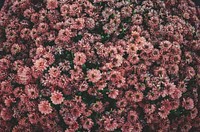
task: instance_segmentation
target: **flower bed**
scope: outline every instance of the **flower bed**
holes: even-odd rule
[[[20,132],[24,131],[31,132],[75,132],[94,131],[103,132],[111,131],[118,132],[177,132],[193,132],[200,131],[200,104],[199,100],[200,76],[200,9],[190,0],[143,0],[145,1],[137,0],[6,0],[0,12],[0,132]]]

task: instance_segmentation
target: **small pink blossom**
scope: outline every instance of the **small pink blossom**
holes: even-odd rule
[[[47,101],[40,101],[40,103],[38,105],[38,109],[42,114],[46,115],[52,113],[52,111],[53,111],[51,106],[49,102]]]
[[[51,93],[51,100],[53,104],[57,105],[62,103],[64,99],[63,94],[62,93],[58,91],[53,91],[55,92]]]
[[[94,83],[98,82],[101,78],[101,74],[100,70],[94,69],[89,70],[87,72],[87,76],[89,80],[90,81]]]
[[[50,9],[54,9],[58,7],[58,1],[56,0],[47,0],[47,8]]]
[[[182,105],[186,110],[190,110],[194,108],[194,102],[192,98],[188,97],[189,98],[183,98]]]
[[[86,61],[86,55],[84,53],[80,52],[77,52],[73,55],[75,56],[73,62],[77,65],[83,65]]]
[[[36,60],[34,64],[35,68],[40,71],[44,71],[48,66],[47,64],[47,60],[42,58],[41,58],[37,60]]]

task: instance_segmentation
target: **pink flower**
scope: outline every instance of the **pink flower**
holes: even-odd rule
[[[84,53],[80,52],[77,52],[73,55],[75,56],[73,62],[75,63],[73,64],[79,65],[83,65],[86,61],[86,55]]]
[[[48,67],[47,62],[47,60],[42,58],[41,58],[37,60],[36,60],[34,64],[34,66],[37,70],[42,71],[43,71]]]
[[[133,110],[129,111],[127,119],[129,119],[127,120],[133,123],[135,123],[138,119],[138,113],[135,111],[131,111]]]
[[[58,6],[58,1],[56,0],[47,0],[47,9],[51,9],[49,10],[53,9],[56,9]]]
[[[152,105],[150,104],[146,104],[144,107],[144,112],[148,114],[152,114],[156,109],[156,107],[153,103]]]
[[[182,91],[177,88],[176,88],[171,91],[173,92],[170,92],[170,96],[174,99],[179,99],[182,95]]]
[[[87,118],[83,123],[83,125],[82,125],[84,129],[89,130],[93,127],[94,123],[92,120],[93,119]]]
[[[38,109],[42,114],[46,115],[52,113],[52,111],[53,111],[51,106],[49,102],[47,101],[40,101],[40,103],[38,105]]]
[[[41,33],[44,33],[48,31],[48,24],[44,23],[40,23],[38,26],[38,27],[37,31]]]
[[[132,127],[131,123],[127,122],[124,124],[123,125],[121,128],[122,132],[132,132],[133,130],[133,125]]]
[[[92,104],[92,110],[94,110],[96,112],[101,112],[103,109],[103,103],[100,101],[95,102],[97,103]]]
[[[22,48],[19,44],[13,44],[11,48],[11,53],[14,55],[18,54],[17,53],[21,52]]]
[[[89,70],[87,72],[87,76],[89,80],[90,81],[94,83],[98,82],[101,78],[101,74],[100,70],[94,69]]]
[[[136,92],[134,92],[132,98],[133,96],[133,101],[136,102],[141,102],[143,99],[143,93],[138,91]]]
[[[31,73],[31,69],[28,67],[20,67],[17,72],[17,79],[20,84],[24,84],[25,85],[31,82],[32,78]]]
[[[116,99],[119,94],[119,90],[115,89],[114,89],[110,91],[108,97],[115,99]]]
[[[7,70],[8,69],[10,65],[10,61],[8,59],[4,58],[0,59],[0,69],[5,70]]]
[[[25,88],[25,92],[29,98],[34,99],[38,97],[39,96],[39,92],[37,86],[37,85],[32,84],[34,85],[30,84],[28,85],[26,85]]]
[[[115,55],[115,56],[112,60],[113,66],[117,67],[121,66],[123,61],[123,57],[120,55],[119,54]]]
[[[169,108],[163,107],[159,108],[158,116],[159,115],[162,119],[166,119],[168,116],[170,112],[168,109]]]
[[[51,99],[52,103],[56,105],[61,104],[64,100],[63,94],[62,93],[58,91],[53,91],[55,92],[51,93]]]
[[[190,110],[194,108],[194,102],[192,98],[188,97],[187,98],[183,98],[182,105],[186,110]]]
[[[118,125],[117,121],[111,118],[106,118],[104,122],[104,126],[107,131],[115,131],[113,130],[117,129]]]
[[[12,119],[12,116],[13,114],[11,110],[7,108],[2,108],[4,109],[1,109],[0,115],[3,120],[7,121]]]
[[[51,67],[48,72],[49,72],[50,77],[56,78],[59,77],[61,72],[59,68],[57,67],[58,68],[52,67]]]
[[[28,118],[31,124],[36,124],[40,121],[38,121],[39,119],[39,115],[36,113],[30,113],[28,116]]]
[[[197,108],[196,107],[194,108],[190,111],[190,118],[192,119],[196,118],[199,112]]]
[[[85,20],[82,18],[79,18],[75,19],[75,21],[71,27],[73,29],[81,30],[82,29],[85,27]]]

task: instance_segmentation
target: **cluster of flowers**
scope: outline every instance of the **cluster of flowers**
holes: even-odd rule
[[[73,132],[78,131],[105,132],[110,131],[121,132],[140,132],[144,131],[173,132],[177,132],[200,131],[200,95],[200,8],[196,6],[191,0],[75,0],[7,0],[0,12],[0,131],[9,132],[43,132]]]

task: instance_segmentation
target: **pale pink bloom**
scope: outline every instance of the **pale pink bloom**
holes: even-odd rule
[[[186,110],[190,110],[194,108],[194,102],[192,98],[188,97],[189,98],[183,98],[182,105]]]
[[[186,77],[189,79],[193,78],[196,74],[196,73],[193,67],[190,66],[186,68]]]
[[[50,97],[53,104],[57,105],[62,103],[64,100],[63,94],[62,93],[58,91],[53,91],[55,92],[51,93],[51,97]]]
[[[116,99],[119,94],[119,90],[115,89],[114,89],[110,91],[108,95],[108,97],[113,98],[111,99]]]
[[[128,103],[126,99],[125,98],[121,98],[123,99],[118,100],[116,104],[118,108],[122,108],[126,107]]]
[[[19,44],[13,44],[11,48],[11,52],[13,56],[14,55],[20,52],[21,52],[22,48]]]
[[[118,125],[117,121],[110,118],[106,118],[104,121],[104,126],[107,131],[114,131],[118,126]]]
[[[132,54],[128,56],[127,60],[133,65],[137,64],[140,60],[140,59],[137,54]]]
[[[190,118],[192,119],[196,118],[199,112],[197,108],[196,107],[194,108],[190,111]]]
[[[25,88],[25,92],[29,98],[34,99],[38,97],[39,96],[39,92],[37,86],[38,85],[30,84],[28,85],[26,85]]]
[[[133,91],[129,90],[125,92],[125,98],[129,101],[133,101],[133,93],[134,95]]]
[[[61,72],[59,68],[58,67],[54,68],[56,67],[51,67],[48,72],[49,72],[50,77],[56,78],[59,77]]]
[[[38,109],[41,113],[46,115],[47,114],[53,113],[52,112],[53,110],[49,102],[47,101],[41,101],[38,105]]]
[[[6,97],[4,101],[4,103],[6,107],[9,107],[13,104],[11,103],[16,103],[16,102],[15,98],[8,96],[10,97]]]
[[[142,125],[139,123],[137,123],[133,125],[133,132],[142,132]]]
[[[41,58],[37,60],[36,60],[34,64],[34,66],[37,70],[42,71],[43,71],[48,67],[47,62],[47,60],[42,58]]]
[[[131,55],[132,54],[136,54],[138,50],[138,45],[131,43],[127,45],[127,50],[126,48],[127,53]]]
[[[165,51],[169,50],[172,45],[171,42],[170,42],[166,40],[164,42],[163,40],[160,44],[160,46],[161,50]]]
[[[179,66],[176,64],[171,64],[173,65],[169,65],[168,70],[169,75],[170,74],[177,75],[179,71]]]
[[[20,84],[24,84],[25,85],[31,82],[32,78],[31,73],[32,73],[30,68],[28,67],[20,67],[17,72],[17,80]]]
[[[169,110],[169,112],[172,108],[171,103],[168,99],[164,99],[161,103],[163,108],[164,107],[167,109],[165,110]]]
[[[55,41],[57,40],[62,40],[60,41],[68,42],[72,36],[72,34],[71,29],[65,28],[67,29],[63,29],[59,30],[58,37]],[[56,43],[57,42],[55,42],[55,43]]]
[[[146,104],[144,107],[144,112],[148,114],[152,114],[156,109],[156,106],[153,104]]]
[[[78,118],[81,114],[82,110],[81,112],[81,109],[75,106],[75,107],[70,110],[71,114],[75,117]]]
[[[64,115],[63,119],[64,119],[65,124],[69,125],[69,126],[75,123],[76,119],[76,118],[69,113],[65,114],[67,115]]]
[[[179,99],[182,95],[182,91],[177,88],[176,88],[172,90],[174,92],[169,92],[171,97],[174,99]]]
[[[86,55],[84,53],[80,52],[76,52],[74,55],[74,61],[73,59],[74,64],[79,65],[83,65],[86,61]]]
[[[87,76],[89,80],[90,81],[94,83],[98,82],[101,78],[101,74],[100,70],[94,69],[89,70],[87,72]]]
[[[29,115],[28,113],[28,118],[31,124],[36,124],[40,121],[38,121],[39,119],[39,115],[36,113],[30,113]]]
[[[7,70],[8,69],[10,65],[10,61],[9,60],[5,58],[1,58],[0,61],[0,69],[5,70]]]
[[[78,88],[80,92],[81,91],[82,92],[87,90],[88,88],[88,83],[84,81],[84,82],[80,84]]]
[[[170,102],[172,107],[172,110],[178,109],[180,105],[180,100],[178,99],[176,100],[174,100]]]
[[[7,108],[2,108],[0,112],[0,116],[3,120],[7,121],[12,119],[12,116],[13,114],[11,110]]]
[[[56,0],[47,0],[47,9],[56,9],[58,6],[58,1]]]
[[[142,92],[136,91],[138,92],[134,92],[132,98],[133,96],[133,101],[136,102],[141,102],[143,100],[143,96],[144,96]]]
[[[191,123],[189,122],[183,122],[185,123],[181,124],[180,129],[181,132],[189,132],[192,127]]]
[[[87,118],[83,123],[83,125],[82,125],[84,129],[89,130],[93,127],[94,123],[92,120],[93,119]]]
[[[128,116],[127,118],[129,122],[134,123],[138,120],[138,113],[135,111],[131,111],[133,110],[129,111]]]
[[[71,25],[72,30],[73,29],[77,29],[80,30],[84,28],[85,26],[85,20],[82,18],[77,18],[73,24],[74,25]]]
[[[101,112],[103,108],[103,103],[100,101],[95,102],[97,103],[92,104],[92,110],[94,110],[96,112]]]
[[[162,107],[160,108],[159,109],[158,115],[163,119],[166,119],[168,116],[170,112],[167,108],[163,107]]]
[[[155,61],[159,59],[161,55],[160,51],[157,49],[153,49],[150,55],[151,55],[151,59],[155,60]]]
[[[134,128],[131,123],[127,122],[124,124],[123,125],[121,128],[122,132],[133,132],[133,128]]]
[[[43,58],[47,60],[47,64],[50,65],[54,63],[55,59],[53,54],[49,52],[45,53],[45,55],[44,53]]]
[[[40,23],[38,26],[38,27],[37,31],[41,33],[44,33],[48,31],[48,24],[46,23]]]
[[[117,67],[121,66],[123,61],[123,57],[120,55],[119,54],[115,55],[115,56],[112,60],[113,66]]]

